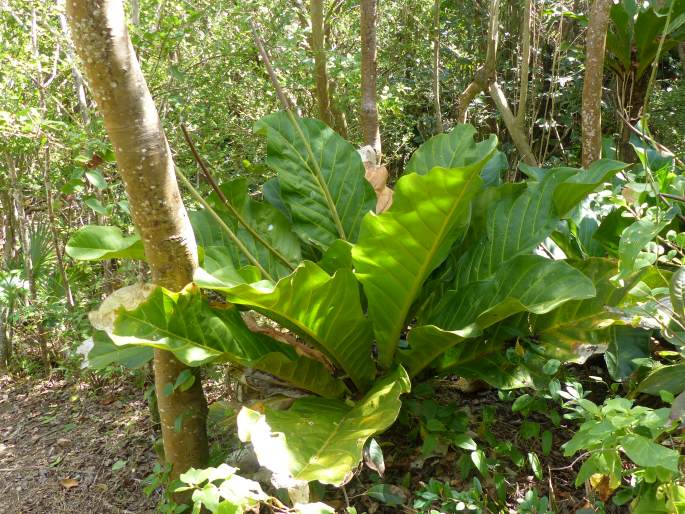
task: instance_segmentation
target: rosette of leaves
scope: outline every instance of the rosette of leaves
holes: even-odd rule
[[[344,484],[361,459],[367,438],[391,425],[399,412],[399,397],[410,389],[406,367],[412,375],[436,364],[451,349],[482,356],[489,351],[481,337],[485,330],[516,314],[544,315],[572,301],[585,301],[596,295],[592,279],[571,263],[542,257],[534,252],[575,205],[623,166],[613,161],[600,161],[587,171],[566,168],[536,170],[528,183],[487,186],[481,175],[489,173],[487,166],[496,153],[496,137],[475,143],[475,128],[463,124],[428,141],[415,153],[395,187],[392,207],[380,214],[374,213],[375,199],[357,151],[317,120],[293,120],[281,112],[257,123],[258,132],[267,134],[267,163],[277,171],[277,182],[264,197],[273,204],[240,209],[242,220],[217,206],[217,214],[248,242],[236,248],[232,239],[220,239],[213,229],[194,224],[204,255],[193,284],[178,293],[147,285],[114,293],[91,319],[116,345],[139,345],[169,350],[191,367],[225,361],[265,371],[316,396],[296,400],[287,411],[244,409],[239,417],[242,439],[252,441],[262,464],[291,485],[313,480],[336,485]],[[291,235],[270,234],[264,245],[245,225],[259,213],[273,217],[277,209],[280,217],[273,231],[293,231],[299,239],[303,255],[323,257],[301,261],[288,273],[284,261],[293,266],[298,253]],[[240,313],[253,310],[288,329],[294,337],[282,338],[249,329]],[[225,302],[210,301],[204,290],[223,295]],[[272,276],[270,280],[246,262],[256,262]]]

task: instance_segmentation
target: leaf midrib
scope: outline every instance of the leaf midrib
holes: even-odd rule
[[[452,207],[445,218],[446,222],[442,224],[438,234],[426,255],[427,257],[419,267],[419,272],[416,276],[420,278],[414,282],[410,289],[410,293],[402,304],[402,317],[398,324],[404,323],[407,313],[425,278],[426,270],[432,261],[443,240],[446,228],[449,224],[447,221],[452,219],[454,213],[460,206],[461,200],[468,190],[471,183],[478,178],[478,174],[474,171],[472,175],[464,182],[464,186]],[[402,327],[400,326],[393,329],[392,337],[388,339],[391,341],[398,337]],[[392,354],[388,357],[392,358]]]

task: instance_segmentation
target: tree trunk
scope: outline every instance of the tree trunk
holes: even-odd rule
[[[529,80],[529,65],[531,54],[531,45],[530,41],[531,27],[531,16],[533,7],[532,0],[524,0],[524,12],[521,29],[521,38],[520,75],[519,97],[516,115],[516,125],[523,131],[525,131],[525,126],[527,107]]]
[[[70,0],[67,4],[67,14],[76,49],[82,60],[95,99],[104,119],[106,129],[115,151],[118,165],[129,198],[132,217],[141,235],[154,283],[178,292],[190,282],[197,263],[197,249],[192,229],[177,186],[173,159],[155,106],[142,73],[128,34],[121,0]],[[163,393],[166,385],[174,382],[179,374],[187,368],[169,352],[155,349],[154,358],[155,383],[158,399],[166,461],[171,464],[173,479],[190,467],[206,467],[208,456],[206,429],[207,406],[198,375],[193,386],[185,392],[175,391],[168,396]],[[181,429],[177,431],[174,426],[180,422]]]
[[[70,310],[74,308],[74,300],[64,264],[61,243],[55,221],[52,199],[52,185],[50,181],[50,137],[46,134],[43,155],[43,179],[46,198],[48,221],[53,243],[57,265],[63,285],[67,305]],[[36,65],[36,83],[39,94],[39,104],[44,115],[46,110],[45,87],[38,43],[36,11],[34,7],[32,11],[32,50]],[[45,364],[49,365],[47,357],[47,344],[41,338]],[[81,81],[81,91],[77,88],[76,92],[81,104],[80,92],[85,97]],[[40,129],[37,136],[42,139],[43,133]],[[85,117],[89,116],[86,110]],[[81,109],[87,109],[84,105]]]
[[[684,76],[685,74],[685,42],[683,43],[679,43],[677,47],[678,54],[680,62],[682,73]]]
[[[12,358],[13,348],[12,335],[12,328],[10,324],[10,320],[14,307],[14,303],[12,300],[9,305],[5,305],[4,308],[0,309],[0,369],[5,369],[9,368]]]
[[[332,128],[334,125],[330,104],[329,87],[329,82],[326,65],[326,55],[324,31],[324,13],[323,0],[310,0],[311,38],[311,47],[314,57],[316,92],[318,106],[319,118]]]
[[[13,215],[14,211],[14,207],[12,203],[12,199],[9,193],[9,188],[5,188],[4,185],[0,188],[0,203],[1,211],[3,214],[3,251],[2,262],[6,270],[9,269],[9,265],[14,255],[15,237],[15,228],[16,224]]]
[[[50,146],[49,140],[45,142],[44,160],[43,177],[46,200],[49,228],[51,232],[57,267],[61,278],[64,290],[64,294],[67,305],[70,310],[74,308],[75,304],[72,291],[64,263],[62,248],[62,243],[60,239],[55,217],[52,196],[52,185],[50,179]]]
[[[17,175],[16,164],[12,156],[6,155],[10,189],[13,195],[14,207],[16,211],[15,222],[16,220],[24,264],[24,274],[29,284],[29,288],[31,300],[34,301],[36,297],[36,286],[33,271],[30,248],[30,240],[28,222],[24,208],[24,200],[22,190]]]
[[[335,130],[346,140],[348,137],[348,129],[346,116],[337,99],[337,86],[334,80],[329,80],[329,93],[331,100],[330,106],[333,117]]]
[[[610,16],[610,10],[613,4],[612,0],[595,0],[590,13],[586,35],[586,49],[585,68],[582,99],[582,165],[586,168],[594,161],[601,157],[602,139],[601,106],[603,83],[603,72],[606,37]]]
[[[500,0],[491,0],[489,8],[489,18],[487,40],[486,60],[484,65],[476,70],[473,80],[459,96],[458,117],[458,123],[466,123],[468,110],[471,103],[479,93],[488,89],[490,82],[495,81],[498,43],[499,16]]]
[[[140,23],[140,0],[130,0],[131,20],[131,24],[136,28]]]
[[[376,96],[377,80],[376,18],[376,0],[360,0],[361,20],[361,120],[363,140],[363,145],[373,147],[379,160],[382,152]]]
[[[87,128],[90,124],[90,115],[88,109],[86,94],[82,76],[77,67],[75,62],[75,58],[73,46],[70,42],[69,31],[65,15],[61,13],[58,16],[62,33],[63,33],[66,43],[66,53],[71,65],[71,70],[74,87],[79,107],[79,112],[83,122]]]
[[[433,27],[434,31],[433,44],[433,96],[436,125],[436,132],[441,133],[444,131],[440,102],[440,12],[441,0],[435,0],[433,10]]]
[[[509,133],[523,160],[527,164],[531,166],[537,166],[537,162],[532,150],[529,145],[528,140],[525,133],[517,123],[515,118],[509,107],[503,91],[497,82],[494,81],[490,83],[489,90],[490,94],[502,117]]]

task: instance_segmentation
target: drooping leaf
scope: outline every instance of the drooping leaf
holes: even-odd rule
[[[531,335],[538,337],[541,343],[557,349],[561,361],[574,360],[581,355],[588,356],[587,351],[595,351],[606,347],[610,340],[611,333],[605,329],[621,318],[620,308],[626,302],[630,290],[640,278],[640,274],[636,274],[625,281],[623,287],[616,287],[611,279],[616,273],[617,265],[614,260],[602,258],[592,258],[581,261],[570,261],[570,263],[591,279],[597,292],[593,298],[569,302],[546,314],[531,317],[525,321],[525,326]]]
[[[661,390],[667,391],[675,395],[679,394],[685,390],[685,363],[662,366],[657,368],[648,374],[638,387],[638,391],[658,396]]]
[[[321,502],[311,503],[305,504],[297,503],[293,506],[294,514],[335,514],[335,509]]]
[[[292,383],[297,387],[328,397],[341,396],[346,390],[345,384],[333,377],[323,363],[298,354],[295,348],[259,333],[252,332],[245,324],[237,308],[232,305],[210,306],[193,285],[176,294],[163,288],[146,285],[133,285],[119,290],[105,300],[98,310],[91,313],[90,321],[96,329],[105,331],[116,345],[141,345],[170,351],[182,362],[190,366],[197,366],[214,361],[228,361],[262,370]]]
[[[669,290],[671,301],[671,305],[674,312],[681,320],[685,320],[685,267],[682,267],[672,275],[669,286]]]
[[[193,280],[201,287],[223,292],[229,302],[247,306],[267,316],[295,332],[326,355],[339,367],[347,373],[360,390],[368,389],[375,372],[371,356],[372,331],[369,323],[362,313],[358,285],[350,269],[340,269],[332,277],[313,262],[305,261],[294,273],[282,279],[275,285],[266,282],[238,285],[228,284],[200,269]]]
[[[607,369],[613,380],[620,381],[624,380],[630,376],[639,366],[632,361],[636,359],[649,357],[650,353],[649,345],[650,335],[648,331],[627,326],[614,326],[610,328],[611,339],[604,357],[607,365]]]
[[[261,465],[272,471],[282,484],[317,480],[323,483],[339,486],[347,482],[362,458],[362,451],[368,438],[386,429],[396,420],[401,404],[399,396],[410,391],[410,383],[406,372],[400,367],[379,381],[374,386],[361,400],[351,407],[343,401],[310,397],[296,400],[288,411],[278,411],[267,408],[264,415],[244,407],[238,415],[238,427],[240,439],[245,442],[251,441]]]
[[[539,181],[528,182],[526,189],[522,191],[518,188],[506,188],[500,200],[491,204],[485,217],[485,225],[473,227],[480,232],[472,236],[473,244],[460,258],[457,265],[457,277],[455,282],[457,287],[488,278],[507,260],[524,253],[529,253],[547,238],[555,229],[561,218],[585,196],[598,187],[612,175],[625,166],[615,161],[600,160],[596,162],[586,171],[569,168],[558,168],[547,170]]]
[[[285,276],[291,272],[301,260],[300,243],[296,235],[292,232],[290,223],[284,215],[271,205],[253,200],[249,197],[246,178],[239,178],[221,185],[221,190],[232,208],[226,207],[215,192],[208,197],[208,202],[221,218],[238,237],[248,250],[273,277],[278,278]],[[224,246],[235,267],[239,267],[251,264],[247,258],[221,228],[217,222],[205,209],[190,212],[190,217],[198,244],[203,247]],[[249,226],[251,230],[246,229],[245,224]]]
[[[112,211],[111,205],[107,207],[102,204],[100,200],[93,196],[84,199],[84,203],[95,212],[104,216],[111,215]]]
[[[85,171],[85,175],[88,181],[96,188],[100,190],[103,190],[107,188],[107,184],[106,180],[102,174],[99,169],[93,169]]]
[[[290,121],[288,113],[280,112],[265,117],[256,123],[254,131],[267,137],[267,164],[278,172],[278,183],[280,187],[280,197],[292,216],[294,230],[305,243],[312,242],[324,250],[337,239],[344,239],[352,242],[356,241],[362,218],[367,212],[374,210],[376,203],[376,194],[365,178],[365,171],[360,156],[352,145],[319,120],[296,118],[297,127]]]
[[[621,235],[626,228],[631,225],[633,219],[623,216],[626,211],[623,209],[614,209],[603,219],[593,237],[597,241],[613,256],[618,256],[619,247],[619,243]]]
[[[264,200],[277,209],[288,218],[289,221],[293,221],[290,213],[281,196],[280,182],[279,182],[277,177],[273,177],[265,182],[262,187],[262,193]]]
[[[352,245],[348,242],[341,240],[337,240],[332,244],[324,254],[318,264],[319,266],[330,274],[334,274],[339,269],[353,269],[352,254]]]
[[[565,180],[555,189],[553,198],[556,213],[563,218],[590,193],[596,190],[599,186],[626,166],[624,163],[608,159],[600,159],[592,163],[587,170],[574,170],[574,172],[569,178]]]
[[[402,177],[396,185],[393,205],[389,210],[379,215],[370,214],[364,219],[359,240],[352,250],[356,276],[362,284],[369,303],[369,315],[373,323],[381,367],[390,366],[401,333],[405,328],[409,310],[429,275],[447,256],[452,245],[465,231],[468,226],[471,199],[481,186],[482,182],[478,175],[491,155],[485,153],[479,160],[461,168],[434,168],[424,176],[414,173]]]
[[[83,356],[82,367],[86,367],[97,370],[102,369],[112,364],[119,364],[125,367],[133,369],[139,368],[151,360],[153,356],[153,352],[151,348],[138,346],[119,346],[113,343],[106,333],[101,331],[96,331],[91,338],[87,339],[78,347],[77,352]]]
[[[651,220],[645,218],[636,221],[623,231],[619,244],[619,274],[617,278],[622,279],[626,278],[636,271],[649,265],[650,263],[646,261],[642,261],[638,259],[639,254],[643,248],[659,234],[668,224],[670,220],[664,220],[657,224]]]
[[[436,135],[432,137],[422,145],[412,156],[406,166],[405,174],[414,172],[424,176],[435,167],[448,168],[462,168],[483,160],[492,155],[497,143],[497,137],[491,134],[488,139],[478,143],[473,143],[476,130],[471,124],[461,124],[454,127],[450,132]]]
[[[659,444],[644,436],[643,435],[626,435],[620,439],[620,443],[625,453],[636,465],[644,467],[652,467],[659,466],[664,468],[677,474],[679,473],[679,453],[676,449],[667,448]]]
[[[112,226],[87,225],[76,231],[69,240],[64,251],[71,257],[77,260],[103,260],[119,258],[144,260],[145,256],[142,242],[137,235],[124,236],[119,228]]]
[[[365,494],[370,497],[390,507],[394,507],[405,504],[407,500],[407,495],[400,487],[387,484],[376,484],[368,489]]]
[[[402,351],[401,360],[408,368],[411,374],[416,374],[446,350],[465,339],[479,336],[484,329],[514,314],[525,311],[537,314],[546,313],[569,301],[591,298],[596,292],[590,279],[564,261],[554,261],[535,255],[523,255],[509,261],[489,280],[481,281],[458,290],[448,292],[434,311],[420,322],[426,325],[411,329],[409,336],[410,350]]]

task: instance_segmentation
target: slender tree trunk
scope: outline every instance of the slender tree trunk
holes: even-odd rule
[[[361,121],[364,146],[371,146],[375,151],[378,159],[381,159],[382,152],[376,96],[377,82],[377,59],[376,36],[376,0],[360,0],[361,18]]]
[[[516,117],[516,123],[521,130],[525,132],[525,127],[529,81],[529,66],[531,54],[531,45],[530,41],[531,29],[531,17],[533,6],[532,0],[524,0],[524,12],[521,29],[520,77],[519,96]]]
[[[79,112],[83,122],[87,128],[90,124],[90,116],[88,108],[86,94],[82,76],[76,65],[73,46],[71,43],[66,17],[64,14],[60,13],[58,16],[62,33],[63,33],[66,43],[66,53],[71,65],[71,72],[75,91],[79,107]]]
[[[685,42],[683,43],[679,43],[677,47],[678,54],[680,62],[682,73],[685,77]]]
[[[15,232],[14,207],[12,203],[12,199],[9,193],[9,188],[5,188],[4,185],[0,188],[0,207],[2,208],[3,218],[3,252],[2,262],[7,270],[14,255],[15,237]]]
[[[66,303],[69,309],[73,309],[75,304],[70,284],[64,263],[61,238],[60,240],[55,217],[52,196],[52,185],[49,174],[50,170],[50,147],[48,141],[45,145],[43,176],[44,186],[46,197],[48,220],[52,237],[57,267],[62,281]]]
[[[310,0],[311,38],[311,47],[314,57],[316,92],[318,106],[319,118],[325,123],[333,128],[334,124],[330,106],[329,82],[326,65],[326,55],[324,31],[324,11],[323,0]]]
[[[531,166],[537,166],[537,161],[531,148],[528,143],[528,139],[525,133],[517,123],[516,119],[508,105],[506,98],[499,84],[495,80],[489,84],[489,92],[503,119],[508,131],[524,162]]]
[[[55,254],[57,267],[63,284],[66,302],[69,309],[74,308],[74,301],[70,285],[64,264],[61,243],[55,221],[52,199],[52,185],[50,181],[50,141],[48,136],[45,140],[43,156],[43,180],[46,199],[49,227],[51,232]],[[39,104],[44,115],[46,110],[45,87],[43,80],[43,74],[38,45],[37,22],[35,7],[32,10],[32,50],[34,58],[36,61],[36,83],[39,94]],[[42,342],[41,347],[45,347],[44,356],[47,365],[47,344]],[[77,88],[77,95],[83,91],[83,86],[81,81],[81,91]],[[38,134],[39,138],[43,137],[42,129]]]
[[[440,133],[444,131],[440,102],[440,14],[441,0],[435,0],[433,10],[433,27],[434,31],[433,44],[433,96],[436,125],[436,132]]]
[[[130,0],[131,18],[131,24],[136,28],[140,23],[140,0]]]
[[[173,159],[155,106],[142,73],[128,34],[122,0],[70,0],[67,4],[67,14],[76,49],[81,58],[95,99],[104,119],[106,129],[115,151],[119,168],[129,197],[132,217],[141,235],[154,283],[178,292],[190,282],[197,263],[197,249],[192,229],[177,186]],[[174,383],[179,374],[187,368],[169,352],[155,349],[154,360],[155,379],[166,461],[172,465],[172,478],[191,467],[201,468],[206,466],[208,457],[206,426],[207,405],[198,375],[192,387],[184,393],[178,390],[167,396],[163,392],[167,384]],[[181,429],[177,431],[174,426],[180,421]]]
[[[486,60],[484,65],[476,70],[473,80],[459,96],[458,117],[459,123],[466,123],[467,119],[468,108],[477,95],[483,91],[487,90],[491,81],[495,80],[498,43],[499,25],[499,16],[500,0],[491,0],[489,8],[489,18],[487,40]]]
[[[346,140],[348,137],[348,128],[346,116],[337,99],[337,86],[334,80],[329,80],[329,92],[331,100],[330,106],[333,117],[335,130]]]
[[[9,346],[9,343],[6,330],[6,316],[5,314],[8,308],[4,307],[0,309],[0,370],[6,370],[9,365],[11,356],[11,350]]]
[[[30,249],[30,240],[28,222],[24,208],[24,200],[21,185],[18,179],[17,174],[16,164],[12,156],[6,154],[6,160],[8,171],[10,189],[13,195],[14,207],[16,211],[15,221],[17,222],[17,227],[19,234],[20,243],[24,264],[24,274],[29,284],[30,296],[33,302],[36,297],[36,286],[34,278]]]
[[[603,83],[603,72],[606,37],[610,16],[610,10],[613,4],[613,0],[595,0],[590,13],[586,35],[586,52],[581,115],[582,119],[582,165],[587,168],[594,161],[601,157],[602,139],[601,106]]]

